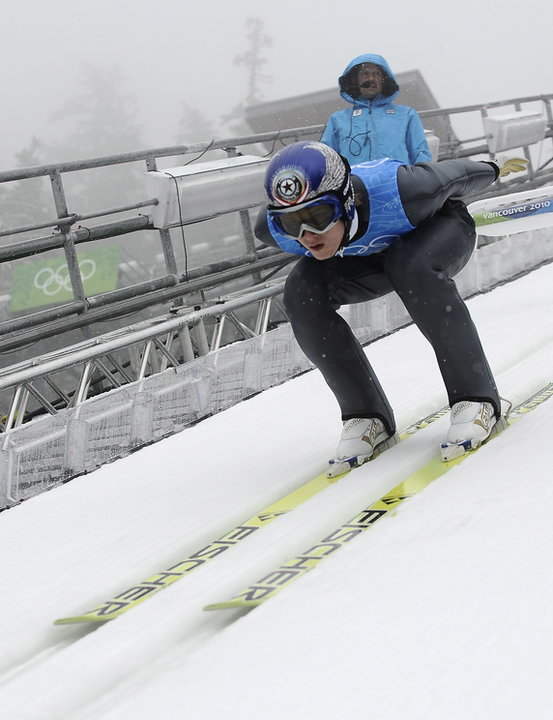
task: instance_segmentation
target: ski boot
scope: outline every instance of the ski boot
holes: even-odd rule
[[[449,462],[477,448],[487,440],[491,435],[499,432],[507,426],[506,413],[497,418],[493,407],[490,402],[462,401],[452,405],[450,416],[451,424],[445,442],[441,444],[441,453],[442,461]]]

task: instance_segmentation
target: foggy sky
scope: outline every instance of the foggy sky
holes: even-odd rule
[[[138,122],[143,125],[146,147],[174,144],[183,102],[203,113],[217,128],[220,118],[248,95],[246,67],[233,64],[233,58],[247,49],[247,17],[260,17],[273,44],[264,51],[268,62],[263,69],[273,80],[263,86],[263,100],[273,100],[337,86],[337,79],[350,59],[364,52],[384,54],[395,73],[418,68],[442,108],[553,92],[552,7],[542,0],[464,0],[460,3],[441,0],[394,0],[385,4],[354,0],[346,4],[327,0],[283,0],[269,5],[258,0],[203,2],[188,0],[78,0],[13,0],[2,10],[2,62],[0,66],[0,85],[3,103],[0,115],[0,169],[10,169],[15,163],[13,154],[28,145],[33,135],[47,141],[60,139],[61,126],[50,119],[53,113],[79,92],[78,82],[83,62],[102,69],[116,65],[128,82],[128,92],[138,100]]]

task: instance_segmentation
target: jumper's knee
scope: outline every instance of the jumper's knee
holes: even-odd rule
[[[392,284],[394,288],[402,298],[407,299],[429,300],[437,293],[447,292],[447,287],[450,283],[450,276],[447,270],[432,261],[430,257],[419,256],[412,258],[407,262],[391,263],[387,269]]]
[[[386,259],[386,270],[396,290],[400,292],[402,288],[408,288],[417,293],[423,293],[430,288],[446,284],[451,285],[451,279],[457,275],[469,261],[475,247],[476,237],[473,220],[468,216],[469,224],[465,217],[466,211],[455,206],[446,208],[433,218],[424,222],[413,231],[398,239],[388,251]]]

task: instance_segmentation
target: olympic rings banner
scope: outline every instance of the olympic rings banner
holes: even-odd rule
[[[73,295],[67,265],[63,255],[57,258],[15,262],[13,268],[13,286],[11,296],[10,309],[14,312],[56,304],[65,303],[73,299]],[[77,251],[80,271],[86,295],[92,295],[117,289],[120,247],[114,246],[101,248]]]

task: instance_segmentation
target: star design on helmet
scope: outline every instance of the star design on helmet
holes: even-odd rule
[[[272,183],[274,200],[279,204],[288,205],[294,204],[303,200],[309,189],[304,177],[292,168],[284,168],[274,177]]]
[[[294,191],[295,187],[295,183],[292,180],[288,179],[282,182],[280,188],[279,188],[283,196],[286,195],[292,195]]]

